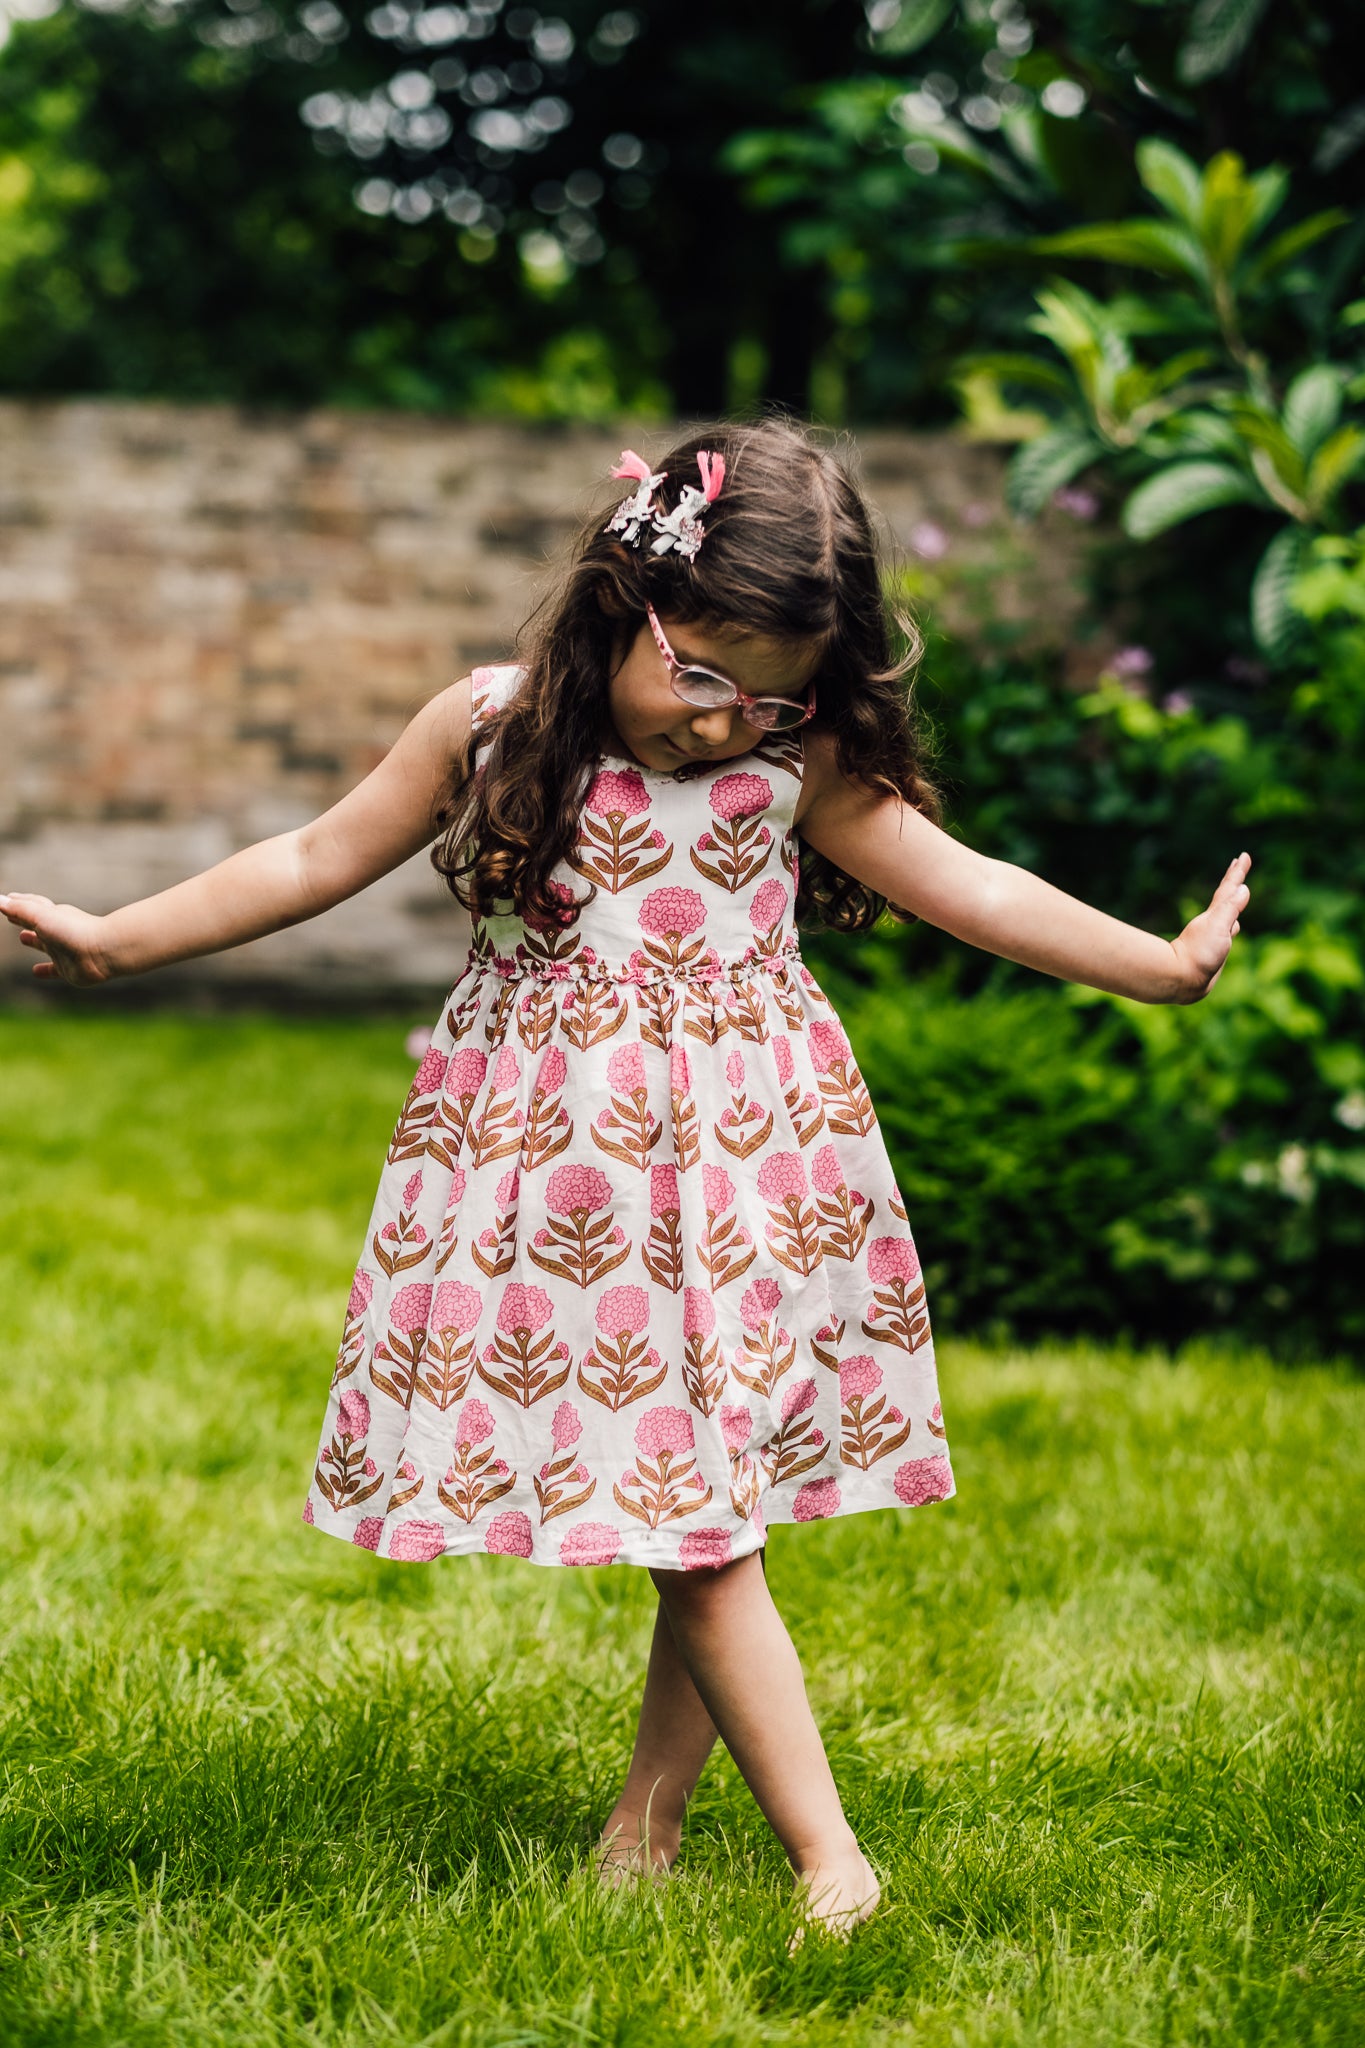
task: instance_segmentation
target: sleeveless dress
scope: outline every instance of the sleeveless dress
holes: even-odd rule
[[[761,1547],[767,1526],[941,1500],[953,1493],[919,1261],[870,1099],[832,1007],[801,960],[793,920],[799,847],[792,823],[804,763],[800,732],[768,735],[740,759],[669,775],[608,754],[585,781],[579,841],[554,886],[583,909],[563,932],[497,914],[475,922],[474,943],[398,1119],[350,1297],[305,1521],[387,1558],[426,1561],[445,1553],[500,1552],[551,1565],[631,1563],[665,1569],[715,1566]],[[521,671],[505,666],[474,673],[476,735],[515,693]]]

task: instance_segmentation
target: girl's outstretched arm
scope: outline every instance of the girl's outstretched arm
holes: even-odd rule
[[[31,893],[0,894],[0,914],[20,930],[21,943],[45,955],[33,968],[34,977],[87,986],[228,948],[306,920],[335,905],[399,865],[436,836],[435,812],[449,788],[456,762],[467,762],[471,728],[471,681],[467,678],[441,692],[415,717],[379,766],[325,814],[297,830],[249,846],[204,873],[102,917]]]
[[[816,850],[902,908],[984,950],[1053,975],[1146,1002],[1191,1004],[1204,996],[1218,979],[1250,894],[1245,881],[1252,859],[1244,852],[1230,863],[1207,908],[1170,942],[1088,906],[1023,869],[981,855],[959,843],[906,803],[871,792],[839,773],[831,736],[817,732],[806,740],[807,767],[796,821],[802,837]]]

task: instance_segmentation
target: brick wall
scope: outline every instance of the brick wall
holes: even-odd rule
[[[478,662],[503,657],[558,545],[593,502],[624,437],[659,447],[657,433],[518,427],[391,415],[258,416],[223,407],[70,402],[0,405],[0,883],[102,910],[171,883],[259,837],[302,824],[365,774],[429,695]],[[941,435],[860,435],[861,476],[896,542],[933,548],[946,536],[955,575],[942,600],[966,630],[986,591],[996,615],[1034,618],[1059,632],[1074,609],[1075,537],[1046,526],[1032,543],[1008,532],[1000,508],[1000,463],[993,452]],[[155,977],[162,991],[353,997],[443,990],[464,953],[462,918],[423,856],[311,924]],[[7,931],[0,939],[0,992],[11,997],[26,984],[31,960]]]

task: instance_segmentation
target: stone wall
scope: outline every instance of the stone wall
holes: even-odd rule
[[[175,881],[257,838],[303,824],[366,773],[423,701],[477,662],[504,657],[558,546],[601,495],[603,477],[625,438],[660,447],[658,431],[533,428],[389,415],[257,416],[226,408],[66,401],[55,405],[0,404],[0,883],[104,910]],[[894,541],[930,557],[949,547],[955,574],[944,601],[968,612],[987,589],[996,614],[1062,621],[1073,611],[1074,537],[1046,528],[1029,544],[1005,529],[997,455],[948,436],[874,432],[857,437],[862,478]],[[423,855],[308,926],[155,977],[157,990],[352,998],[443,990],[463,954],[466,927]],[[8,998],[27,986],[31,958],[7,929],[0,938],[0,989]]]

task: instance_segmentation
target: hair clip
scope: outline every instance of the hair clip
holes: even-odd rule
[[[659,556],[674,550],[681,559],[693,561],[706,535],[701,515],[718,496],[725,479],[725,457],[713,451],[699,451],[697,458],[702,487],[685,486],[675,510],[665,513],[654,504],[655,494],[668,472],[652,472],[647,462],[632,450],[624,450],[611,476],[635,480],[638,486],[633,496],[623,501],[604,530],[618,534],[626,544],[639,547],[641,533],[647,528],[655,535],[649,551]]]

